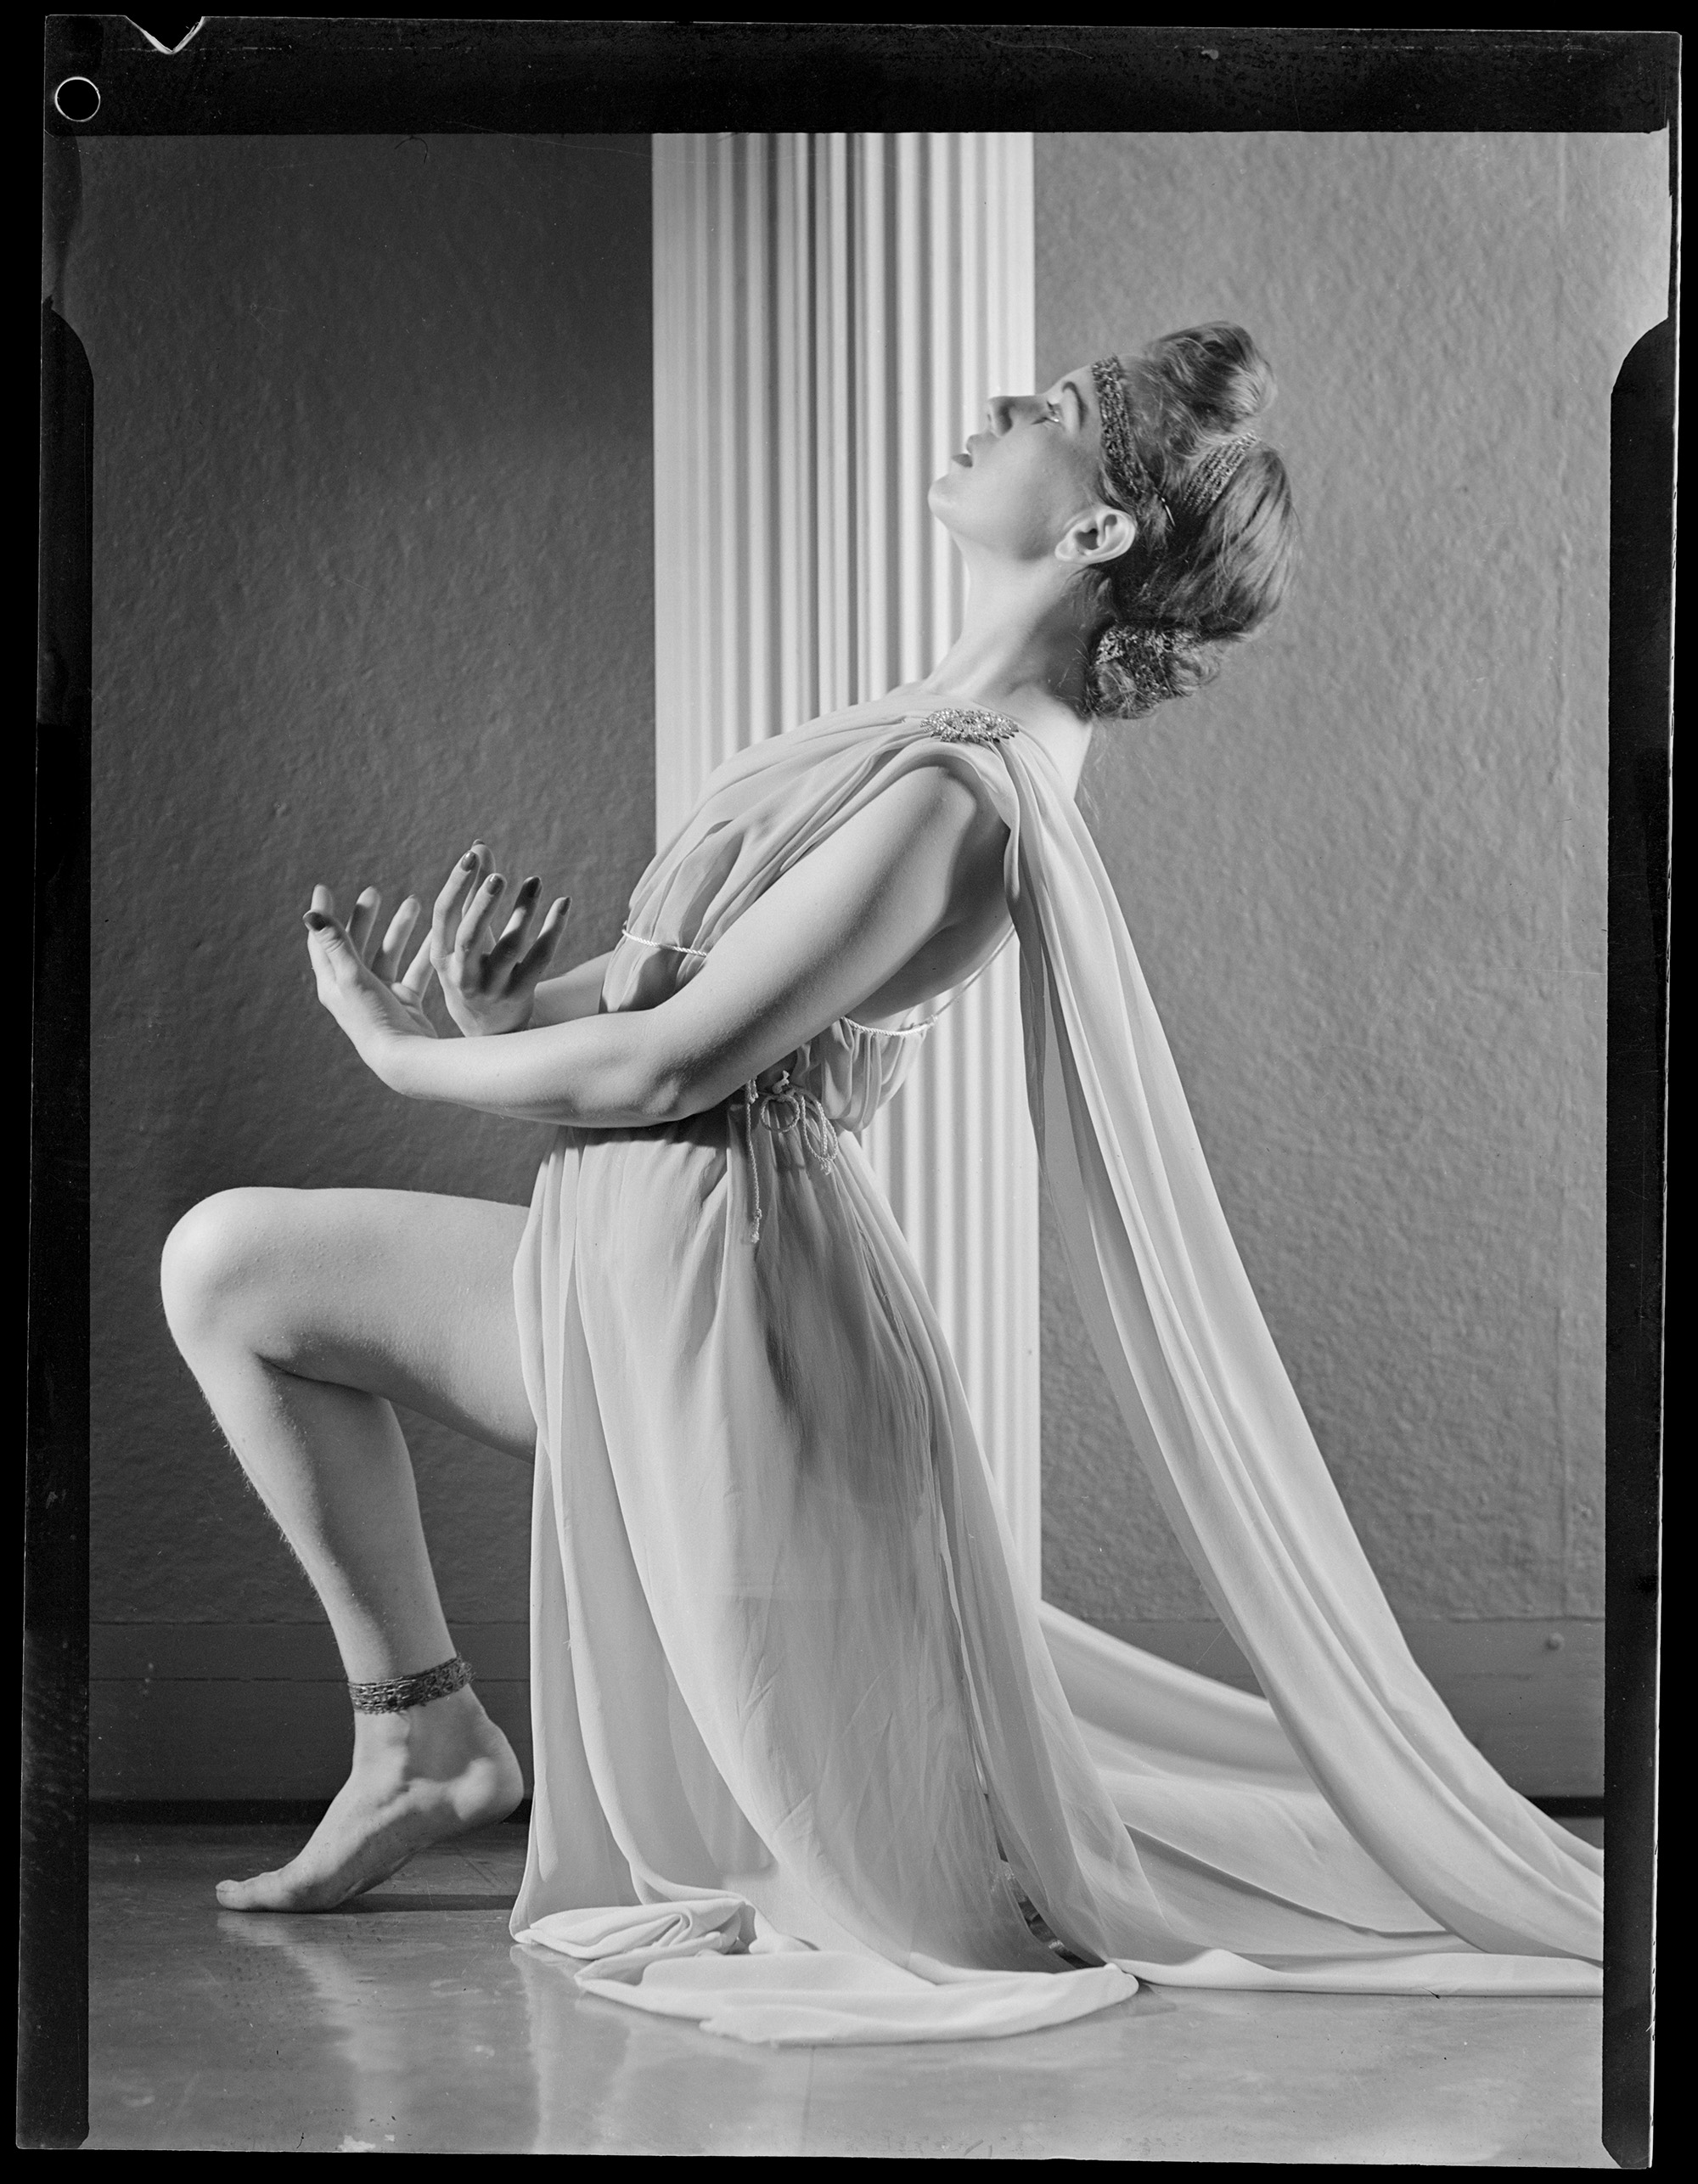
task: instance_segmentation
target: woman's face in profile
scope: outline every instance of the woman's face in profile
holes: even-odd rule
[[[958,539],[1017,560],[1047,555],[1072,519],[1099,498],[1100,447],[1095,394],[1088,366],[1065,373],[1040,394],[992,397],[983,425],[929,490],[931,510]]]

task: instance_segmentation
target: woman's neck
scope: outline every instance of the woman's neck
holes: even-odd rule
[[[1049,570],[1008,569],[1005,564],[973,570],[970,562],[970,596],[960,633],[919,689],[1007,714],[1043,743],[1071,787],[1075,785],[1090,743],[1094,724],[1086,710],[1086,641],[1088,628],[1077,587],[1058,588]]]

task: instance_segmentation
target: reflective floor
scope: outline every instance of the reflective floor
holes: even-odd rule
[[[290,2151],[626,2153],[1343,2162],[1612,2167],[1599,2140],[1599,2006],[1597,2002],[1184,1994],[1146,1989],[1113,2012],[1053,2030],[982,2044],[784,2052],[752,2049],[576,1993],[566,1963],[511,1945],[505,1918],[523,1866],[524,1831],[500,1826],[421,1860],[346,1913],[263,1918],[222,1912],[211,1894],[216,1879],[280,1862],[297,1830],[102,1825],[92,1832],[90,2147]]]

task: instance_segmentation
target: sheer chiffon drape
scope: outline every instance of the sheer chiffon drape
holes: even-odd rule
[[[640,881],[603,993],[607,1007],[651,1006],[684,981],[750,901],[908,767],[948,764],[989,799],[1010,830],[1005,882],[1021,955],[1032,1108],[1082,1314],[1162,1506],[1267,1697],[1256,1700],[1153,1659],[1024,1598],[948,1351],[900,1233],[853,1137],[902,1079],[919,1040],[842,1022],[785,1061],[789,1100],[763,1095],[659,1130],[559,1133],[540,1174],[514,1284],[527,1384],[538,1426],[532,1579],[533,1806],[529,1861],[513,1929],[591,1991],[746,2039],[799,2042],[987,2036],[1061,2021],[1162,1984],[1384,1991],[1596,1992],[1602,1858],[1513,1792],[1465,1741],[1405,1646],[1296,1400],[1228,1232],[1166,1042],[1101,862],[1046,753],[1024,734],[987,746],[943,740],[899,694],[745,751],[717,773],[694,817]]]

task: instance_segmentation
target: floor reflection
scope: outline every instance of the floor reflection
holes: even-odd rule
[[[1595,2002],[1192,1994],[1148,1989],[1096,2019],[992,2043],[778,2051],[744,2046],[579,1992],[568,1959],[510,1941],[506,1922],[524,1860],[522,1830],[496,1828],[417,1860],[390,1887],[330,1916],[272,1918],[220,1911],[211,1893],[219,1875],[275,1864],[295,1846],[284,1831],[119,1827],[91,1835],[91,2149],[924,2156],[1611,2166],[1598,2142],[1600,2012]]]
[[[690,2024],[653,2017],[578,1990],[570,1960],[530,1945],[514,1945],[510,1957],[526,1999],[538,2102],[537,2153],[576,2151],[655,2154],[775,2154],[802,2152],[812,2060],[809,2052],[757,2050],[705,2035]]]
[[[286,1962],[298,1984],[295,2022],[306,2021],[329,2038],[340,2082],[329,2103],[346,2118],[345,2150],[509,2150],[535,2144],[538,2090],[523,2028],[523,2006],[491,1927],[490,1899],[442,1893],[421,1919],[408,1899],[324,1918],[255,1917],[221,1911],[216,1921],[220,1939],[232,1950],[266,1951]],[[483,1915],[471,1918],[451,1907],[464,1902]],[[504,1927],[506,1905],[497,1900],[493,1913]]]

